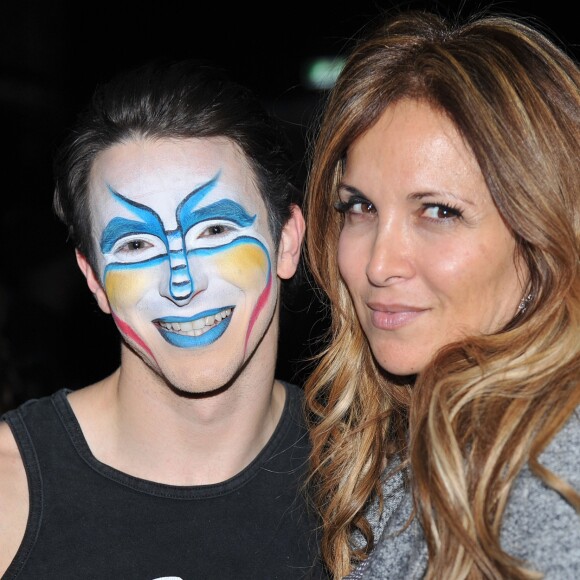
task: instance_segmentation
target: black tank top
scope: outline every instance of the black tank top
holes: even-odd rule
[[[301,388],[286,384],[286,404],[278,426],[265,448],[246,469],[223,483],[199,486],[175,486],[156,483],[130,476],[100,462],[92,455],[66,396],[70,391],[63,389],[50,396],[30,401],[3,416],[12,429],[25,464],[30,494],[30,513],[24,539],[4,579],[64,580],[107,579],[139,580],[246,579],[259,580],[324,578],[318,563],[314,519],[310,516],[300,490],[309,450],[308,440],[301,416]]]

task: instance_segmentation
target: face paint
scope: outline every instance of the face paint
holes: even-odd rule
[[[192,140],[131,142],[116,146],[102,153],[95,163],[92,182],[99,193],[92,198],[95,232],[101,252],[99,274],[117,325],[126,340],[153,366],[162,366],[173,357],[181,360],[184,351],[196,353],[210,349],[223,351],[219,365],[227,364],[232,352],[243,362],[249,350],[263,335],[273,314],[276,300],[272,270],[272,245],[264,203],[255,187],[249,167],[232,144],[225,140]]]
[[[259,284],[259,280],[253,280],[254,276],[258,278],[262,272],[266,283],[253,311],[250,320],[244,345],[246,347],[253,327],[260,313],[268,302],[272,285],[272,271],[270,259],[267,249],[259,240],[247,237],[240,237],[232,246],[217,262],[225,278],[232,280],[238,279],[238,283],[248,286]],[[229,276],[228,272],[233,272]]]

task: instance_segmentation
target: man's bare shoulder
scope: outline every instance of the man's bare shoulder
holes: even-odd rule
[[[23,487],[26,492],[27,489],[27,482],[23,462],[17,445],[11,430],[6,422],[2,421],[0,425],[0,498],[6,493],[15,491],[15,488]]]
[[[0,556],[0,574],[4,573],[14,557],[23,538],[28,516],[28,488],[26,474],[18,448],[8,424],[2,421],[0,425]]]

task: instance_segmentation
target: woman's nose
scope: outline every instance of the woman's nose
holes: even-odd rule
[[[370,283],[377,286],[385,286],[400,280],[412,277],[415,271],[412,258],[412,245],[409,232],[406,226],[389,223],[379,226],[371,248],[366,270],[366,274]]]

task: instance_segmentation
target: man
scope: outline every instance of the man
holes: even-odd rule
[[[122,337],[119,369],[97,383],[75,391],[63,390],[7,413],[0,427],[0,568],[7,578],[115,578],[148,580],[206,578],[319,578],[315,525],[302,490],[309,441],[303,426],[300,388],[275,380],[281,283],[295,275],[305,226],[288,177],[288,160],[279,130],[252,94],[209,66],[186,62],[148,65],[124,75],[98,89],[89,108],[57,155],[54,208],[75,242],[77,262],[100,308],[111,315]],[[91,329],[79,321],[80,338]]]

